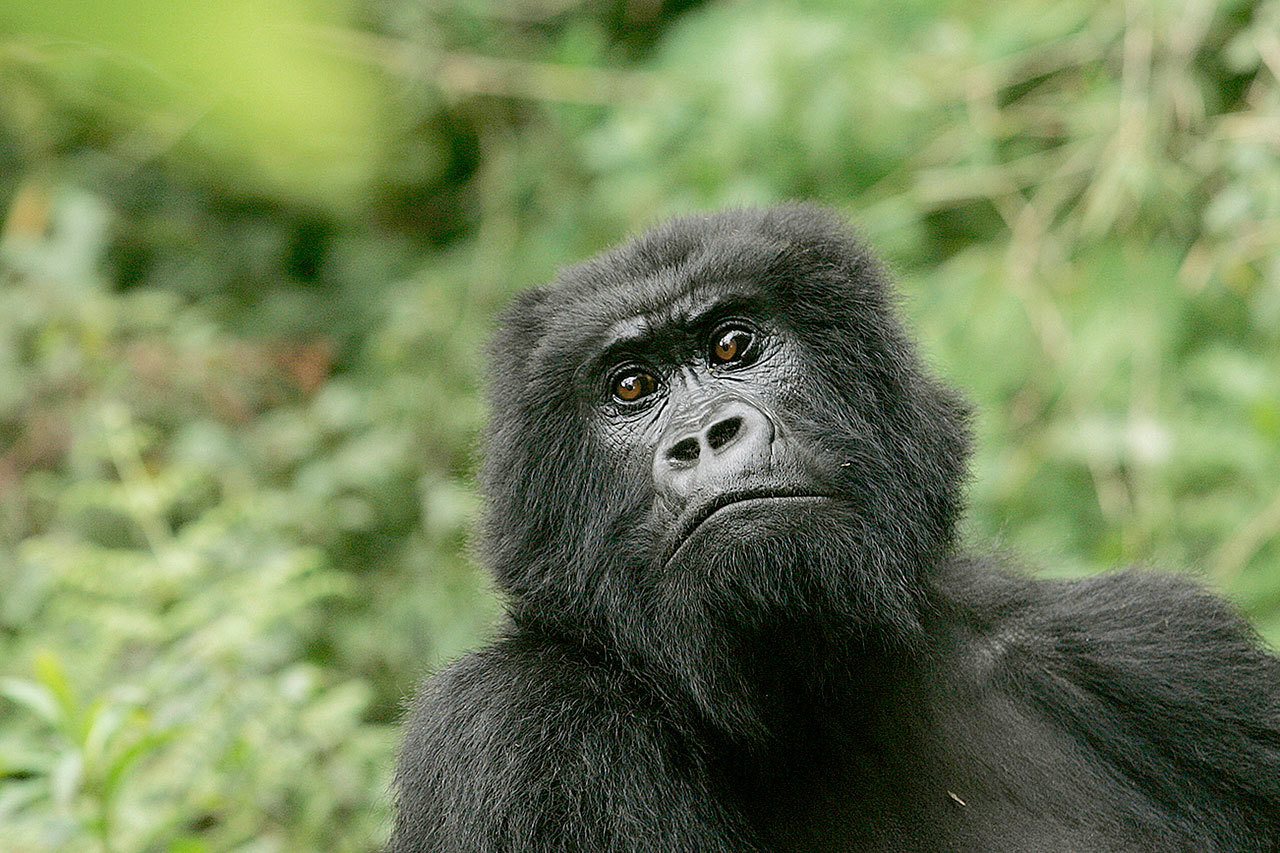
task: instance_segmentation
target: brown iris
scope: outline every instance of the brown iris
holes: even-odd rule
[[[654,392],[657,387],[657,381],[653,375],[642,370],[629,370],[616,376],[613,382],[612,393],[619,400],[623,402],[634,402]]]
[[[727,364],[741,359],[753,340],[752,335],[749,331],[741,328],[731,328],[723,331],[715,341],[712,347],[711,355],[713,363],[722,364]]]

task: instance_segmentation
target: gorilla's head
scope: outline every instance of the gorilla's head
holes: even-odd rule
[[[950,549],[961,498],[968,446],[967,411],[960,399],[928,377],[896,316],[893,298],[879,265],[830,214],[807,205],[682,218],[602,256],[565,270],[554,284],[522,294],[507,313],[491,352],[491,418],[487,436],[485,554],[510,602],[513,616],[691,667],[693,657],[728,653],[742,637],[788,625],[844,626],[880,641],[897,642],[917,632],[926,571]]]

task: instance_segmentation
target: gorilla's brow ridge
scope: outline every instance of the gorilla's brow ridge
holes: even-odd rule
[[[665,339],[685,337],[702,332],[718,318],[737,312],[757,314],[762,308],[760,296],[742,287],[740,283],[735,286],[720,282],[699,283],[657,310],[643,310],[610,325],[594,355],[585,364],[610,364],[630,353],[639,353]]]
[[[649,339],[701,332],[721,316],[734,313],[759,314],[763,309],[763,301],[758,294],[738,283],[706,282],[698,284],[654,309],[637,311],[636,315],[613,324],[604,347],[641,345]]]

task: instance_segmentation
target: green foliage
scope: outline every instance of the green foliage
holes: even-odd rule
[[[315,42],[342,19],[329,4],[310,0],[278,0],[269,4],[228,0],[213,5],[131,0],[124,4],[54,2],[35,4],[7,4],[0,12],[0,30],[12,33],[6,44],[10,75],[8,95],[26,102],[52,100],[59,109],[25,114],[25,130],[36,133],[29,145],[71,150],[87,144],[114,155],[140,161],[165,151],[186,168],[215,168],[229,189],[262,181],[282,200],[344,208],[351,194],[369,182],[384,143],[379,128],[382,91],[367,68],[335,52],[315,50]]]
[[[1134,561],[1197,572],[1238,600],[1269,638],[1280,641],[1280,112],[1277,0],[961,4],[948,1],[660,4],[495,3],[222,4],[199,9],[131,0],[69,14],[57,4],[0,11],[0,454],[0,850],[373,850],[384,835],[399,707],[417,678],[483,636],[499,608],[467,550],[488,320],[511,293],[671,212],[806,196],[845,208],[898,270],[913,321],[938,368],[971,395],[980,411],[968,535],[977,546],[1008,547],[1055,574],[1078,575]]]
[[[457,476],[427,475],[419,462],[428,427],[466,433],[470,423],[433,423],[426,413],[435,402],[336,378],[318,385],[314,363],[325,351],[234,339],[168,292],[146,288],[114,295],[92,270],[103,251],[104,219],[92,198],[68,197],[53,208],[61,214],[40,244],[10,247],[0,303],[0,369],[6,378],[0,426],[5,436],[4,529],[10,545],[0,559],[0,656],[6,661],[0,710],[0,825],[7,849],[154,848],[225,849],[251,843],[267,849],[371,849],[383,831],[397,701],[415,674],[464,646],[493,615],[476,577],[458,554],[474,501]],[[385,630],[369,631],[371,613]]]

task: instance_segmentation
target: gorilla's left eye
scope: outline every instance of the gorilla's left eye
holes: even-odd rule
[[[610,381],[612,394],[615,399],[624,403],[633,403],[654,393],[657,389],[658,383],[656,377],[647,371],[639,368],[626,368],[614,374]]]
[[[709,358],[712,365],[727,365],[742,362],[750,356],[755,342],[755,336],[751,330],[742,325],[721,326],[712,336]]]

